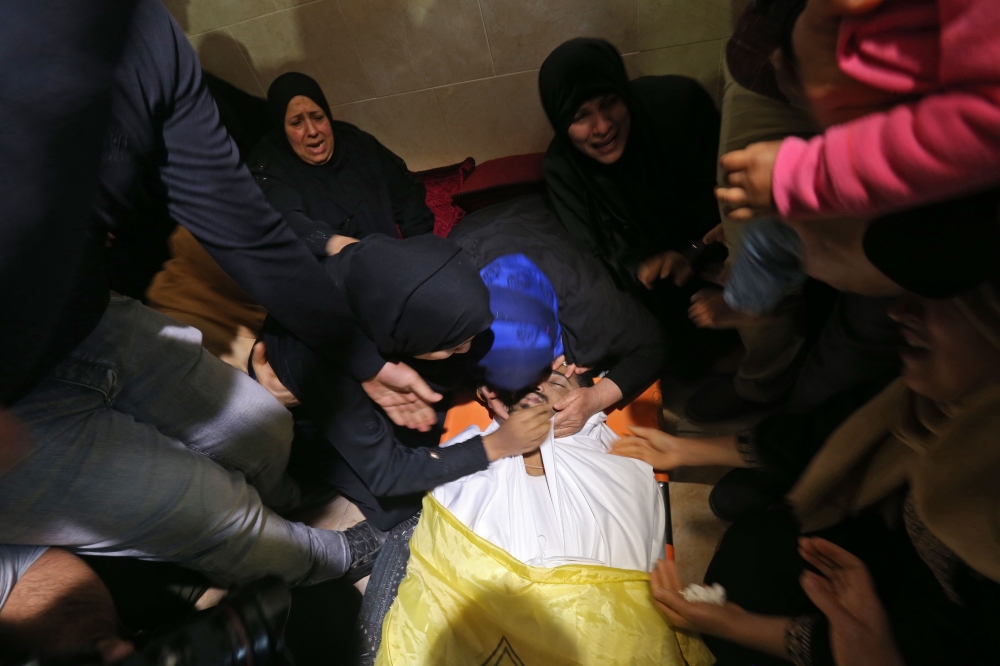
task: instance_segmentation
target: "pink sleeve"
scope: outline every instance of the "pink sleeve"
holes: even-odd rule
[[[772,189],[778,212],[790,219],[832,215],[869,217],[897,209],[958,195],[1000,183],[1000,87],[991,86],[930,96],[830,128],[826,132],[807,141],[790,137],[782,143],[774,168]]]
[[[953,196],[1000,183],[1000,3],[995,0],[936,0],[932,3],[911,1],[887,3],[886,12],[866,20],[844,21],[838,55],[843,70],[857,79],[885,90],[929,95],[832,128],[808,141],[789,138],[783,142],[775,163],[772,188],[776,205],[783,216],[794,218],[827,215],[873,216],[892,210]],[[937,62],[928,61],[928,30],[940,43]],[[935,29],[927,4],[936,7],[940,26]]]

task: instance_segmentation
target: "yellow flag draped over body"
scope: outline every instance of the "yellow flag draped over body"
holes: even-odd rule
[[[471,531],[429,494],[423,500],[423,512],[410,543],[411,553],[405,577],[383,625],[382,643],[375,666],[540,666],[630,664],[661,664],[665,666],[709,666],[715,660],[699,637],[673,630],[655,608],[649,590],[647,573],[589,565],[568,565],[551,568],[529,567]]]

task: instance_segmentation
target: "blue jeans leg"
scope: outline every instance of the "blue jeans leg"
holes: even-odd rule
[[[296,498],[299,490],[283,475],[290,437],[290,417],[262,388],[201,349],[199,334],[129,299],[115,297],[96,330],[26,397],[11,407],[14,414],[30,428],[36,447],[27,459],[0,477],[0,543],[63,546],[82,553],[131,556],[176,562],[201,571],[224,583],[236,583],[275,573],[290,582],[316,582],[343,574],[350,560],[343,535],[282,520],[261,501],[265,493],[281,502]]]

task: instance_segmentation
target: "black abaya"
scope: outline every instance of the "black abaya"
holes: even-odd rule
[[[575,242],[602,262],[620,289],[634,295],[658,318],[664,331],[669,367],[684,380],[694,379],[709,365],[719,350],[735,342],[732,332],[697,329],[687,316],[691,295],[705,285],[697,278],[679,289],[669,280],[661,280],[649,291],[635,277],[642,260],[669,250],[683,253],[721,221],[714,193],[720,122],[713,100],[695,80],[679,76],[644,77],[630,82],[616,48],[601,40],[580,38],[566,42],[551,53],[540,70],[539,83],[543,106],[555,132],[544,161],[546,183],[555,211]],[[579,104],[608,92],[618,95],[629,108],[631,130],[622,157],[612,165],[604,165],[578,151],[566,133]]]
[[[682,251],[721,221],[714,193],[720,121],[713,100],[695,80],[679,76],[645,77],[629,82],[620,56],[610,43],[594,39],[573,39],[557,48],[545,61],[538,77],[543,106],[556,134],[547,151],[544,164],[546,183],[560,219],[576,242],[602,260],[620,288],[634,292],[644,290],[634,277],[641,260],[667,250]],[[566,134],[578,106],[589,99],[607,93],[617,94],[628,106],[631,128],[624,152],[616,164],[604,165],[578,151]]]
[[[330,118],[330,108],[317,83],[308,76],[292,72],[275,79],[268,93],[268,104],[273,128],[251,152],[249,163],[256,180],[270,203],[318,257],[326,256],[326,241],[334,234],[362,238],[374,233],[381,233],[393,237],[410,237],[433,232],[434,218],[425,201],[426,191],[420,179],[410,172],[403,161],[369,134],[348,123],[330,120],[333,135],[334,151],[329,161],[321,165],[308,164],[296,155],[289,144],[284,131],[284,114],[291,99],[299,95],[311,98]]]

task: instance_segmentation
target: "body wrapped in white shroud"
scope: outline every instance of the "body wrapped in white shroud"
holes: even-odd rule
[[[577,435],[555,439],[551,431],[541,450],[551,504],[546,507],[530,489],[523,458],[519,456],[496,460],[485,470],[443,485],[433,491],[433,496],[471,530],[530,566],[549,567],[577,563],[648,572],[663,554],[665,517],[663,503],[651,467],[642,461],[610,455],[607,448],[619,437],[605,424],[606,416],[598,412]],[[500,426],[495,422],[483,432],[473,425],[442,446],[494,431]],[[542,533],[556,528],[562,533],[541,538]],[[546,519],[538,513],[547,510],[554,512]]]

